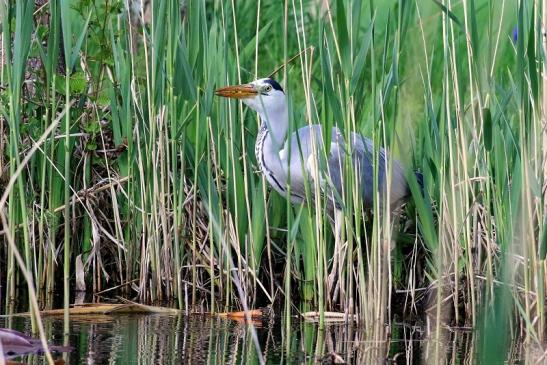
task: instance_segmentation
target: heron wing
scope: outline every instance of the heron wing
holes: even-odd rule
[[[326,175],[327,184],[324,177],[321,181],[322,192],[329,195],[328,203],[337,208],[341,207],[342,198],[345,194],[344,190],[355,185],[362,201],[362,206],[366,209],[372,209],[374,205],[374,199],[380,197],[380,204],[384,203],[387,194],[388,186],[386,178],[387,173],[386,168],[389,156],[384,148],[379,148],[377,157],[374,153],[375,149],[373,141],[356,133],[352,133],[350,143],[346,143],[338,128],[333,128]],[[390,163],[391,172],[389,201],[392,209],[400,205],[409,193],[402,165],[394,158]],[[375,168],[378,163],[377,190],[374,189]],[[351,165],[345,166],[347,156],[351,156]],[[353,180],[352,184],[344,183]]]
[[[327,156],[321,125],[313,125],[298,129],[287,142],[282,153],[287,155],[289,140],[291,145],[290,149],[291,160],[286,162],[290,169],[291,193],[293,201],[303,201],[305,196],[306,184],[309,184],[309,189],[313,199],[316,190],[313,183],[318,182],[321,194],[328,196],[327,203],[329,212],[342,206],[341,202],[344,195],[344,179],[354,179],[356,185],[348,186],[358,186],[364,208],[369,209],[373,208],[374,198],[379,195],[385,194],[387,190],[386,175],[386,150],[380,147],[378,158],[374,154],[374,144],[371,140],[356,133],[352,133],[349,148],[338,128],[333,127],[332,131],[329,152]],[[408,188],[402,167],[398,161],[394,159],[392,163],[390,195],[390,205],[394,206],[408,195]],[[378,190],[379,194],[374,192],[374,162],[378,160]],[[346,156],[351,156],[352,166],[345,166]]]
[[[379,148],[377,158],[374,154],[374,145],[373,141],[356,133],[352,133],[352,138],[351,145],[353,166],[357,176],[359,176],[359,185],[361,188],[361,197],[365,208],[373,208],[374,198],[380,196],[380,203],[383,204],[386,198],[388,188],[388,184],[386,179],[388,166],[390,167],[389,203],[392,209],[400,205],[402,201],[408,196],[409,190],[404,171],[399,161],[395,159],[389,160],[390,157],[384,148]],[[377,190],[374,189],[374,164],[378,164]],[[386,165],[387,161],[391,165]]]

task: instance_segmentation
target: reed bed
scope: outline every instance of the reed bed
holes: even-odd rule
[[[543,23],[541,3],[532,0],[350,1],[219,2],[215,1],[52,1],[1,3],[2,45],[0,123],[0,216],[0,281],[3,306],[10,312],[20,291],[35,291],[43,308],[50,294],[61,291],[65,309],[69,307],[73,291],[80,288],[104,297],[113,294],[148,303],[170,302],[188,312],[210,312],[280,305],[287,330],[293,323],[290,313],[318,310],[322,328],[327,310],[355,315],[367,330],[367,341],[385,341],[395,314],[428,314],[435,334],[446,324],[477,328],[478,357],[507,359],[510,355],[496,349],[520,333],[528,343],[545,344],[546,230],[546,152]],[[259,118],[237,102],[216,99],[213,92],[217,87],[264,77],[284,65],[273,77],[282,82],[289,100],[291,130],[309,124],[339,127],[346,136],[356,130],[387,149],[409,169],[423,172],[424,190],[409,176],[413,199],[395,214],[377,204],[372,212],[362,210],[354,179],[347,180],[340,201],[343,207],[342,240],[336,242],[321,199],[318,184],[307,186],[309,204],[295,207],[270,190],[258,170],[253,150]],[[403,310],[394,309],[402,297]]]

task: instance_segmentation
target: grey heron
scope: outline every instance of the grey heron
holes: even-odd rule
[[[333,221],[340,205],[338,197],[343,196],[344,174],[344,159],[351,154],[353,173],[356,177],[357,185],[365,210],[372,209],[376,196],[380,199],[381,207],[388,198],[391,212],[399,206],[411,195],[402,164],[394,158],[391,162],[391,184],[388,192],[386,167],[388,154],[385,149],[380,148],[378,162],[378,189],[374,191],[374,144],[371,140],[356,133],[351,133],[349,148],[340,130],[336,127],[332,128],[329,154],[326,158],[325,168],[320,168],[319,157],[325,146],[321,125],[304,126],[288,136],[289,120],[287,100],[283,88],[272,78],[262,78],[246,84],[224,87],[216,90],[216,96],[239,99],[260,115],[261,126],[256,139],[255,152],[260,169],[271,187],[294,203],[303,203],[306,198],[306,184],[312,185],[314,181],[318,182],[322,193],[326,195],[327,213]],[[421,185],[421,179],[417,172],[418,181]]]

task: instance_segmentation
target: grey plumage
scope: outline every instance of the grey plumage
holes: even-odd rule
[[[305,201],[305,184],[308,179],[319,178],[322,192],[328,196],[327,203],[327,209],[331,217],[334,208],[341,209],[340,202],[343,192],[343,186],[346,179],[354,178],[361,193],[362,203],[365,209],[372,209],[375,195],[381,198],[381,204],[385,201],[387,184],[386,177],[386,152],[382,147],[377,157],[374,156],[374,147],[372,141],[356,133],[351,133],[351,142],[348,147],[340,131],[337,127],[332,128],[330,149],[326,164],[321,162],[322,156],[326,156],[327,151],[323,140],[322,125],[313,125],[299,128],[285,144],[282,151],[290,151],[290,158],[286,158],[289,168],[290,179],[286,178],[284,183],[290,182],[291,201],[299,203]],[[392,160],[390,205],[393,210],[400,205],[409,195],[409,191],[401,164],[396,160]],[[284,175],[273,169],[268,169],[267,162],[265,167],[261,165],[261,171],[272,174],[277,177],[279,184],[274,183],[274,188],[286,196],[287,189],[285,185],[280,189],[279,177]],[[378,190],[374,192],[374,163],[376,157],[378,162]],[[351,155],[353,173],[353,177],[343,173],[347,170],[345,159]],[[269,158],[257,150],[257,160]],[[319,172],[313,171],[314,164],[320,165]],[[309,191],[313,198],[314,189],[312,185]],[[268,129],[264,123],[261,130]],[[310,186],[313,181],[309,180]]]
[[[306,183],[310,186],[309,190],[313,197],[313,183],[318,182],[322,194],[327,196],[327,209],[329,216],[333,217],[334,211],[340,209],[340,198],[343,194],[344,179],[350,178],[343,173],[347,170],[345,159],[351,155],[351,166],[365,209],[371,209],[377,196],[380,200],[380,204],[384,204],[387,198],[386,163],[389,156],[382,147],[378,153],[378,190],[374,191],[374,164],[376,160],[372,141],[356,133],[352,133],[348,144],[338,128],[332,129],[328,156],[325,160],[326,152],[321,125],[313,125],[300,128],[287,139],[288,127],[288,113],[285,95],[278,83],[271,79],[260,79],[249,84],[222,88],[215,93],[220,96],[242,99],[244,103],[259,113],[262,123],[256,142],[255,152],[260,169],[271,186],[278,192],[296,203],[304,202],[306,194]],[[403,167],[394,158],[391,162],[391,184],[389,192],[390,209],[394,209],[401,205],[410,194]]]

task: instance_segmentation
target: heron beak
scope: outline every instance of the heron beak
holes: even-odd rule
[[[214,92],[218,96],[239,99],[243,99],[256,96],[258,93],[254,86],[251,84],[242,84],[244,85],[228,86],[218,89]]]

